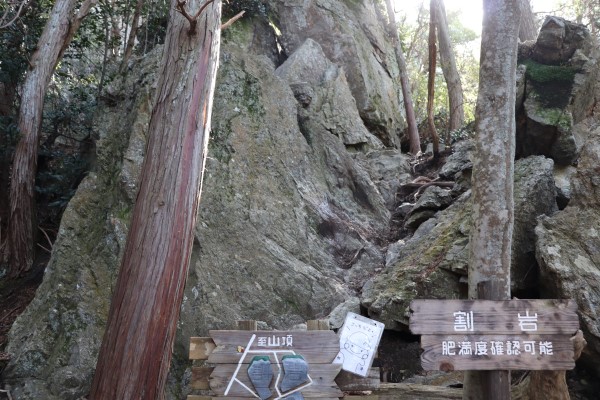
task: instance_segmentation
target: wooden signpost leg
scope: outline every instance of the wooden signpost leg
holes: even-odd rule
[[[510,400],[510,371],[482,371],[483,376],[484,392],[489,394],[488,400]],[[494,300],[508,300],[506,293],[507,293],[505,285],[497,281],[486,281],[478,283],[477,290],[479,299]]]
[[[482,392],[487,400],[510,400],[510,371],[495,371],[465,371],[464,380],[464,386],[470,390],[465,390],[463,396],[463,400],[480,400]],[[484,281],[477,284],[477,297],[481,300],[506,300],[506,286],[497,281]]]

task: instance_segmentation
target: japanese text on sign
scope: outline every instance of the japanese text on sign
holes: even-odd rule
[[[539,355],[553,355],[553,345],[551,341],[521,341],[517,340],[509,341],[496,341],[492,340],[488,341],[462,341],[460,342],[448,340],[442,342],[442,355],[474,355],[478,356],[497,355],[514,355],[527,354],[536,355],[536,348]]]
[[[454,322],[453,325],[454,331],[461,332],[466,332],[468,331],[473,332],[475,329],[473,311],[457,311],[453,313]],[[524,314],[517,313],[518,324],[522,332],[534,332],[538,330],[538,314],[536,313],[532,315],[529,314],[530,310],[526,310]]]
[[[273,335],[267,337],[261,336],[257,338],[257,346],[260,347],[293,347],[293,335],[279,336]]]

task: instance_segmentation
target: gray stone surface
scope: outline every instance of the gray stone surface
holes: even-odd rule
[[[342,68],[360,115],[369,129],[386,145],[400,147],[400,133],[405,126],[399,81],[399,75],[393,48],[385,38],[384,25],[377,18],[373,3],[360,1],[314,0],[270,1],[277,16],[277,23],[282,35],[280,39],[284,50],[290,56],[309,38],[320,44],[327,58]]]
[[[572,180],[572,195],[568,206],[563,210],[549,217],[542,218],[535,230],[536,238],[536,257],[540,266],[542,289],[542,296],[549,298],[568,298],[576,300],[581,323],[581,328],[588,344],[582,356],[582,361],[592,366],[592,370],[600,371],[600,214],[600,129],[595,129],[584,144],[577,171]]]
[[[35,297],[23,314],[18,317],[10,331],[6,351],[12,355],[12,360],[2,374],[2,380],[15,399],[75,400],[86,394],[90,386],[109,308],[111,291],[116,279],[118,265],[126,237],[131,209],[130,201],[136,190],[138,165],[145,145],[138,139],[145,137],[144,125],[149,119],[151,93],[160,52],[159,48],[138,66],[134,76],[129,76],[123,85],[107,87],[107,96],[120,99],[119,105],[109,106],[94,122],[94,131],[98,135],[97,150],[97,169],[86,176],[65,210],[50,260]]]
[[[575,163],[579,154],[581,143],[578,139],[575,126],[591,115],[594,104],[598,73],[597,63],[598,57],[597,44],[584,27],[556,17],[547,17],[530,58],[522,55],[520,62],[529,62],[526,73],[523,107],[521,116],[517,115],[517,138],[516,151],[517,157],[525,157],[529,155],[544,155],[551,158],[559,165],[569,165]],[[531,63],[531,59],[538,63]]]
[[[394,210],[396,203],[396,193],[401,185],[408,182],[412,179],[412,174],[409,156],[400,152],[399,150],[391,149],[369,151],[363,158],[359,152],[356,156],[360,162],[364,159],[365,166],[369,172],[372,180],[377,186],[385,202],[386,206],[390,211]]]
[[[512,263],[511,272],[511,288],[514,295],[518,290],[525,291],[535,289],[538,281],[538,270],[535,255],[534,231],[537,217],[551,215],[557,211],[556,192],[553,174],[554,162],[550,159],[540,156],[532,156],[518,161],[515,168],[514,204],[515,210],[515,218],[513,232]]]
[[[459,298],[465,294],[466,285],[461,282],[460,278],[467,275],[469,260],[469,233],[472,225],[470,191],[467,191],[445,210],[438,211],[434,217],[421,224],[412,237],[389,245],[386,257],[385,268],[382,273],[369,280],[363,288],[361,299],[362,306],[367,308],[369,315],[385,323],[387,329],[406,330],[408,323],[407,308],[411,300],[417,298]],[[535,156],[518,161],[515,166],[515,225],[513,247],[513,264],[511,269],[513,290],[537,290],[537,267],[534,254],[533,229],[539,216],[553,213],[556,209],[552,160],[539,156]]]
[[[559,65],[568,62],[577,49],[582,48],[589,37],[589,33],[583,25],[576,24],[554,16],[547,16],[540,30],[532,56],[534,60],[543,64]]]

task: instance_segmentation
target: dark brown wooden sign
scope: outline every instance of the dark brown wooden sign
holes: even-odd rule
[[[552,334],[574,335],[579,326],[579,322],[576,310],[577,306],[574,300],[512,300],[502,301],[480,300],[413,300],[410,305],[411,312],[410,323],[410,329],[413,334],[427,335],[432,334]]]
[[[192,338],[190,342],[190,359],[205,360],[213,367],[193,367],[193,389],[211,390],[214,397],[225,397],[234,399],[257,398],[256,394],[248,372],[249,366],[257,356],[269,362],[273,377],[270,387],[273,399],[282,398],[294,392],[301,392],[304,398],[338,398],[344,395],[334,380],[341,370],[341,364],[332,364],[340,349],[339,337],[332,331],[269,331],[217,330],[209,332],[211,338]],[[308,365],[307,379],[294,389],[284,392],[280,385],[285,375],[284,356],[300,356]]]
[[[424,350],[421,356],[422,367],[426,370],[441,370],[445,371],[460,370],[569,370],[575,367],[573,344],[568,336],[564,335],[423,335],[421,339],[421,346]]]
[[[424,350],[421,356],[422,365],[425,370],[564,370],[575,368],[573,345],[570,339],[580,327],[576,309],[576,303],[571,300],[517,300],[501,301],[479,300],[414,300],[411,304],[410,330],[414,334],[421,334],[421,346]]]

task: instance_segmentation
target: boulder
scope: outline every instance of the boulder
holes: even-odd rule
[[[371,150],[364,156],[358,152],[355,156],[356,160],[362,163],[369,172],[371,179],[376,185],[384,200],[388,210],[393,211],[396,204],[396,193],[401,185],[408,182],[412,179],[410,157],[395,149],[384,149],[380,150]]]
[[[358,107],[359,113],[369,130],[375,134],[385,145],[400,148],[401,133],[406,125],[404,120],[398,70],[393,48],[387,40],[383,23],[377,17],[375,6],[372,2],[327,0],[288,0],[270,2],[276,14],[275,20],[278,28],[281,32],[280,42],[286,54],[291,55],[309,38],[320,44],[328,59],[343,69],[349,87]]]
[[[556,65],[567,63],[571,58],[577,49],[581,49],[589,38],[590,34],[584,25],[576,24],[555,16],[548,16],[543,23],[541,28],[533,51],[532,58],[536,61],[543,64]]]
[[[276,75],[289,83],[297,98],[305,108],[311,102],[314,109],[323,114],[323,121],[327,130],[340,137],[346,146],[357,150],[377,149],[383,147],[381,141],[367,130],[357,110],[356,104],[342,70],[328,60],[318,43],[309,38],[275,71]],[[321,94],[319,97],[314,91],[318,89]],[[299,82],[303,89],[299,91]],[[306,101],[309,96],[311,101]]]
[[[594,104],[596,84],[598,73],[596,66],[598,51],[594,48],[593,41],[585,27],[556,17],[548,17],[542,27],[530,59],[523,56],[518,61],[525,65],[525,79],[524,106],[521,110],[518,101],[516,154],[518,158],[533,155],[544,155],[551,158],[559,165],[568,165],[576,163],[581,143],[574,132],[574,126],[591,115]],[[520,77],[517,73],[517,88],[520,95]],[[520,65],[519,72],[524,67]]]
[[[584,145],[579,161],[577,171],[572,179],[571,200],[565,209],[551,216],[542,218],[536,228],[536,257],[540,266],[542,289],[542,296],[548,298],[567,298],[576,300],[583,331],[588,344],[582,356],[582,362],[592,364],[592,371],[600,371],[600,215],[600,129],[597,128],[590,132],[589,139]]]
[[[514,202],[515,218],[513,232],[512,261],[511,274],[511,289],[514,296],[523,297],[520,293],[531,293],[537,291],[538,281],[538,268],[535,256],[535,244],[533,240],[537,217],[554,214],[558,209],[556,201],[556,191],[553,174],[554,163],[551,159],[540,156],[532,156],[516,162],[515,171]]]
[[[410,301],[416,298],[465,298],[467,288],[462,278],[467,276],[469,261],[469,237],[472,224],[470,191],[467,191],[445,209],[437,212],[418,227],[413,236],[390,245],[386,255],[385,267],[382,273],[368,281],[363,288],[361,302],[371,316],[385,323],[388,329],[406,330],[408,323],[407,311]],[[552,160],[538,155],[517,161],[515,168],[515,224],[513,236],[512,283],[513,291],[537,292],[537,266],[534,254],[533,232],[537,219],[541,215],[551,214],[556,211],[555,191]],[[430,204],[429,199],[423,203]]]
[[[443,189],[437,186],[430,186],[425,189],[408,215],[405,223],[405,227],[411,230],[415,230],[420,224],[433,216],[436,212],[445,208],[452,203],[453,198],[450,190]]]

